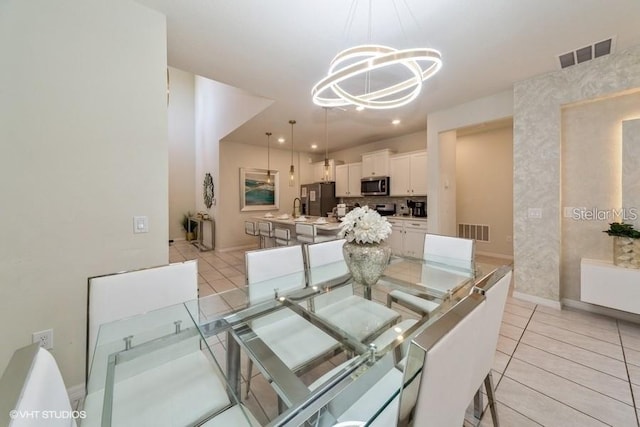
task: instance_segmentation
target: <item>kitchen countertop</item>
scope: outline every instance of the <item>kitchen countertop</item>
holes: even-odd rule
[[[315,224],[317,229],[325,231],[335,232],[339,231],[341,227],[341,223],[339,222],[331,223],[333,222],[327,222],[323,224],[316,223],[316,220],[321,217],[309,216],[304,216],[308,219],[305,221],[295,221],[290,215],[288,219],[277,218],[279,217],[277,215],[272,217],[266,217],[262,216],[258,217],[254,217],[254,219],[264,221],[269,221],[275,223],[289,226],[294,227],[296,223],[301,222],[309,224]]]
[[[403,220],[420,221],[424,221],[426,222],[428,218],[426,217],[405,216],[400,215],[394,215],[390,216],[387,216],[388,219],[398,219]]]

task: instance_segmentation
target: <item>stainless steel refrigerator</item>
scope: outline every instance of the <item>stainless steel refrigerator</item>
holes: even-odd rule
[[[300,197],[303,208],[302,212],[307,215],[314,216],[327,216],[327,213],[332,211],[338,202],[335,196],[335,185],[334,181],[329,183],[317,183],[301,185],[301,190]]]

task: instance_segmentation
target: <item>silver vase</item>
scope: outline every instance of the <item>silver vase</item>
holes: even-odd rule
[[[391,254],[391,248],[387,245],[375,243],[360,244],[353,242],[345,242],[342,249],[344,258],[348,268],[355,282],[365,286],[365,297],[370,298],[371,292],[370,287],[376,284],[389,262]]]

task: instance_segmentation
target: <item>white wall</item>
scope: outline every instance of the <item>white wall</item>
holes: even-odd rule
[[[434,200],[439,204],[439,221],[437,225],[438,234],[456,236],[457,231],[456,226],[457,212],[457,175],[456,154],[457,134],[456,130],[444,131],[438,135],[439,139],[437,154],[439,167],[438,174],[441,184],[437,192],[433,194],[429,201]],[[435,211],[434,207],[430,207],[431,203],[428,203],[428,215]],[[431,227],[431,218],[428,226]],[[429,158],[427,163],[432,163]],[[435,152],[432,149],[430,153]],[[430,190],[433,188],[429,185]]]
[[[511,126],[458,136],[456,146],[456,197],[457,201],[456,214],[458,223],[475,224],[485,224],[490,226],[490,242],[476,241],[476,253],[496,254],[511,257],[513,252],[513,130]]]
[[[226,217],[220,207],[231,202],[225,196],[227,188],[237,187],[239,176],[227,176],[221,172],[222,165],[229,160],[220,154],[220,139],[270,105],[273,101],[249,94],[242,90],[196,75],[195,82],[195,102],[196,165],[194,174],[196,209],[200,211],[207,211],[215,221],[216,231],[216,249],[224,249],[225,244],[218,239],[230,226],[229,222],[235,223],[235,217]],[[207,172],[212,174],[215,189],[214,204],[211,209],[207,210],[204,204],[202,191],[204,178]],[[209,235],[209,231],[205,229],[205,235]]]
[[[184,214],[195,211],[196,184],[194,180],[195,166],[195,76],[191,73],[169,67],[170,85],[170,95],[168,107],[169,173],[169,239],[185,239],[185,234],[181,223]]]
[[[218,249],[228,249],[248,246],[257,244],[257,238],[244,234],[244,221],[263,215],[268,211],[256,211],[240,212],[240,168],[252,168],[267,169],[267,148],[229,141],[225,141],[220,144],[220,156],[223,160],[220,165],[220,173],[227,185],[223,186],[220,191],[220,199],[225,201],[219,204],[218,217],[224,219],[224,227],[217,227],[217,235]],[[299,183],[298,174],[310,166],[304,162],[299,162],[300,157],[298,152],[294,152],[294,163],[296,174],[295,187],[289,187],[289,169],[291,162],[291,151],[271,148],[270,159],[270,168],[279,172],[279,210],[270,212],[274,213],[278,212],[291,214],[293,209],[293,200],[299,196]]]
[[[83,383],[85,372],[87,293],[87,277],[167,263],[168,256],[168,184],[166,72],[166,28],[163,16],[132,1],[109,2],[77,0],[5,0],[0,3],[0,50],[2,57],[0,71],[0,242],[0,371],[4,370],[13,350],[31,343],[31,332],[54,328],[54,354],[68,386]],[[133,215],[148,215],[150,232],[146,234],[133,234]]]
[[[505,118],[512,117],[514,109],[512,89],[503,92],[482,98],[447,109],[429,114],[427,118],[427,138],[429,185],[429,201],[428,205],[429,231],[435,233],[452,234],[451,223],[447,213],[451,211],[450,203],[455,203],[455,198],[448,198],[447,202],[441,203],[440,198],[442,194],[446,192],[445,185],[446,177],[442,177],[442,170],[440,166],[439,142],[440,134],[444,132],[464,127]]]

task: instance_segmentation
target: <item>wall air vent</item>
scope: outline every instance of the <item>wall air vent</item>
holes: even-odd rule
[[[558,55],[559,63],[561,69],[597,58],[609,54],[613,51],[614,43],[614,37],[577,49],[573,51]]]
[[[477,240],[477,241],[490,242],[489,234],[490,228],[488,225],[476,224],[468,224],[458,223],[458,237]]]

